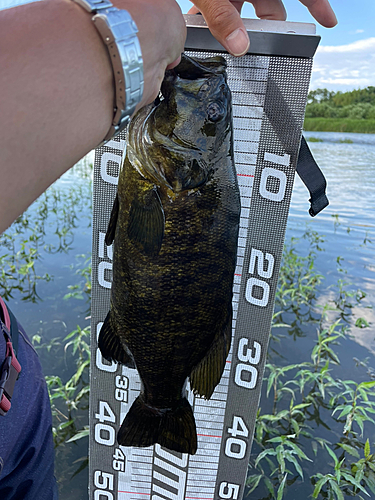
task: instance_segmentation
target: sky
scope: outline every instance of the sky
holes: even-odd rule
[[[375,86],[375,0],[329,0],[338,18],[338,25],[334,28],[328,29],[318,25],[306,8],[297,0],[283,0],[287,11],[289,21],[315,23],[317,28],[317,34],[321,36],[321,41],[314,58],[313,70],[309,89],[324,88],[335,91],[348,91],[369,86]],[[256,18],[252,3],[245,3],[242,12],[242,18]],[[16,4],[29,2],[34,0],[0,0],[0,10]],[[187,13],[192,4],[189,0],[177,0],[183,13]]]
[[[329,29],[319,26],[306,8],[297,0],[283,0],[288,16],[288,21],[307,22],[316,24],[317,34],[321,36],[320,44],[314,58],[310,89],[325,88],[334,91],[348,91],[369,86],[375,86],[375,0],[330,0],[339,23],[335,28]],[[242,9],[242,18],[255,18],[255,12],[250,2]],[[183,13],[187,13],[192,3],[188,0],[177,0]]]

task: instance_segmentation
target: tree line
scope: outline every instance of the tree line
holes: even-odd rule
[[[370,86],[365,88],[346,92],[336,92],[325,89],[318,89],[310,91],[308,95],[308,103],[306,109],[306,117],[311,118],[319,117],[328,118],[370,119],[375,119],[375,86]]]

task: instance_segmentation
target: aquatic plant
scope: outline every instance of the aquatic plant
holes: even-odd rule
[[[56,453],[56,463],[65,463],[67,468],[68,443],[73,443],[79,439],[88,436],[88,400],[90,388],[89,384],[90,348],[90,326],[82,328],[77,325],[76,329],[71,332],[63,339],[56,338],[44,343],[41,337],[36,334],[32,339],[34,346],[40,353],[46,349],[49,356],[55,355],[57,359],[64,359],[66,363],[70,365],[68,371],[73,374],[66,377],[55,375],[45,375],[51,404],[53,423],[52,429]],[[78,460],[79,466],[73,471],[73,476],[82,471],[88,464],[87,454]],[[59,467],[58,479],[62,472]]]
[[[317,304],[318,286],[322,278],[314,267],[316,249],[321,247],[320,236],[309,231],[305,235],[310,239],[311,245],[307,256],[298,255],[295,246],[296,240],[285,246],[276,302],[275,327],[279,324],[293,337],[303,335],[304,326],[314,321],[317,326],[317,337],[311,349],[310,356],[298,363],[285,366],[279,355],[277,361],[273,361],[276,349],[272,349],[273,344],[285,339],[279,330],[273,330],[268,362],[266,367],[261,405],[271,410],[266,412],[259,409],[256,424],[254,442],[247,481],[247,495],[253,499],[270,499],[295,498],[302,484],[306,496],[306,480],[310,477],[312,497],[342,500],[346,497],[364,498],[375,494],[375,454],[371,454],[370,437],[374,435],[375,393],[375,381],[371,379],[371,369],[367,373],[370,379],[362,382],[341,379],[333,375],[340,364],[337,348],[341,340],[348,339],[351,329],[368,326],[367,322],[352,319],[352,305],[360,305],[366,294],[357,290],[350,290],[349,285],[342,279],[338,280],[336,294],[319,308]],[[294,316],[292,324],[286,325],[285,315],[289,315],[292,308]],[[366,362],[352,360],[357,367],[368,368]],[[346,273],[339,258],[338,266],[341,273]],[[336,432],[339,425],[343,428],[341,438]]]
[[[306,139],[309,142],[323,142],[323,139],[311,136]]]
[[[285,246],[279,281],[269,355],[266,367],[261,404],[257,417],[252,455],[250,460],[246,494],[253,499],[294,499],[300,488],[310,484],[310,493],[313,498],[343,499],[346,495],[364,499],[375,492],[375,454],[370,452],[374,447],[370,440],[374,432],[375,395],[371,369],[365,360],[352,361],[360,372],[354,377],[358,381],[340,378],[334,375],[340,365],[338,350],[341,341],[348,339],[352,328],[368,328],[368,323],[362,318],[354,320],[352,316],[353,306],[361,304],[366,295],[358,290],[352,290],[344,279],[339,279],[330,300],[318,306],[320,285],[324,279],[315,266],[316,256],[323,250],[324,240],[317,232],[308,229],[303,238],[309,250],[306,255],[301,255],[301,240],[291,239]],[[75,330],[62,341],[55,341],[49,348],[67,352],[75,359],[76,373],[65,382],[58,377],[48,378],[55,423],[54,430],[58,452],[88,437],[88,427],[81,414],[87,409],[88,384],[83,391],[82,380],[88,380],[88,328]],[[293,341],[306,336],[306,325],[316,324],[316,339],[311,344],[310,354],[297,363],[286,365],[275,346],[288,339]],[[82,471],[87,464],[87,457],[82,457],[74,473]],[[79,298],[85,285],[82,280],[71,298]],[[89,264],[85,257],[86,266],[76,276],[88,276]],[[345,276],[342,259],[337,258],[338,271]],[[341,426],[342,436],[337,431],[337,426]],[[358,382],[367,376],[369,380]]]
[[[9,229],[0,235],[0,295],[6,300],[13,298],[15,292],[19,293],[23,301],[36,302],[40,300],[37,289],[38,282],[47,282],[53,279],[52,274],[39,272],[45,254],[66,253],[72,248],[74,237],[74,231],[86,208],[90,208],[86,213],[88,227],[91,223],[90,209],[92,188],[91,177],[88,177],[86,184],[79,184],[68,190],[64,190],[53,185],[35,201],[32,206],[16,219]],[[86,163],[74,167],[76,174],[78,170],[81,177],[91,176],[93,166]]]
[[[365,133],[375,134],[375,119],[364,119],[342,118],[334,118],[312,117],[306,117],[304,121],[304,125],[303,127],[305,131],[321,131],[342,132]]]
[[[309,228],[302,239],[291,238],[285,245],[279,280],[270,346],[265,374],[261,404],[257,418],[246,493],[252,500],[297,498],[309,495],[313,498],[342,499],[346,497],[364,498],[375,497],[375,454],[374,450],[375,372],[366,359],[353,359],[349,377],[340,363],[340,342],[350,342],[350,335],[357,328],[362,330],[372,326],[361,311],[367,294],[351,287],[346,277],[345,262],[341,257],[337,258],[338,279],[335,288],[322,298],[323,277],[316,268],[316,258],[324,249],[324,238]],[[46,376],[53,412],[53,429],[56,448],[56,471],[60,484],[68,484],[74,474],[87,475],[89,368],[89,326],[80,326],[60,337],[47,340],[43,331],[32,339],[43,360],[55,359],[54,371]],[[0,286],[2,295],[21,294],[24,300],[38,301],[37,286],[40,281],[50,278],[37,271],[44,252],[61,252],[64,245],[69,246],[80,209],[89,199],[88,193],[82,193],[82,199],[73,194],[74,206],[63,196],[51,195],[38,201],[36,212],[25,213],[4,236],[0,261]],[[63,297],[70,304],[79,299],[89,306],[91,287],[90,256],[78,255],[72,266],[74,277]],[[305,355],[289,365],[280,354],[280,345],[302,341]],[[45,236],[54,226],[59,228],[54,242],[46,243]],[[336,230],[343,224],[336,213],[332,219]],[[367,233],[362,245],[373,245]],[[317,335],[311,339],[311,325],[315,325]],[[66,212],[59,209],[66,203]],[[50,219],[45,215],[51,210]]]

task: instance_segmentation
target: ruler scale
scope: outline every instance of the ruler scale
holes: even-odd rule
[[[251,52],[240,59],[229,56],[211,35],[200,16],[185,16],[188,27],[186,53],[198,58],[221,54],[227,59],[228,83],[231,89],[233,101],[234,149],[237,176],[241,198],[241,215],[233,293],[232,345],[221,381],[208,401],[189,393],[189,401],[193,408],[198,433],[198,451],[192,456],[170,451],[157,445],[147,448],[127,448],[116,445],[116,435],[121,423],[140,390],[140,381],[137,371],[103,359],[96,344],[101,325],[109,309],[112,262],[112,248],[105,246],[104,239],[115,193],[121,160],[125,146],[125,134],[121,135],[95,151],[92,283],[92,353],[90,407],[90,452],[89,481],[90,499],[101,500],[240,500],[243,495],[268,344],[276,287],[300,141],[313,55],[319,42],[314,25],[297,23],[245,20],[251,42]],[[282,130],[283,118],[289,130]]]

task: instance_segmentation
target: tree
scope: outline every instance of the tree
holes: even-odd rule
[[[334,91],[330,91],[327,89],[315,89],[317,90],[310,91],[308,95],[308,104],[324,102],[330,102],[335,94],[335,92]]]

